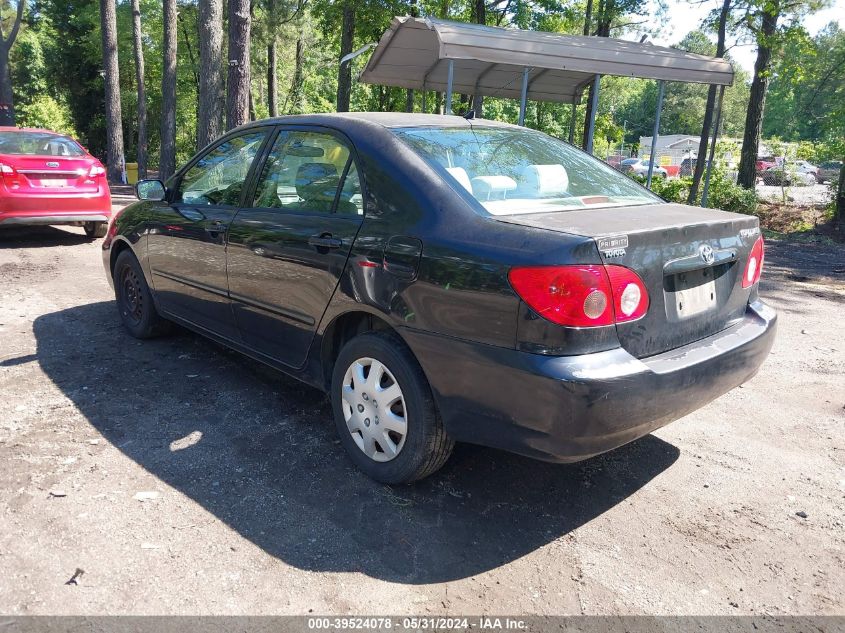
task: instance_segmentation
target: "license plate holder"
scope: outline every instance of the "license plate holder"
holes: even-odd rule
[[[704,313],[716,308],[718,304],[718,295],[713,268],[700,269],[672,275],[668,285],[671,290],[666,290],[666,302],[667,316],[673,320],[684,320]]]

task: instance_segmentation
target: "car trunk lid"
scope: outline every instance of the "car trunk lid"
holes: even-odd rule
[[[742,289],[742,276],[749,252],[760,234],[757,218],[726,212],[674,204],[655,204],[638,206],[582,209],[561,212],[495,216],[500,221],[594,238],[603,263],[625,266],[635,271],[642,279],[649,293],[650,306],[646,315],[637,321],[616,324],[619,341],[625,349],[638,358],[648,357],[706,337],[724,329],[744,315],[751,289]]]
[[[92,193],[98,191],[98,180],[100,176],[91,176],[91,168],[98,165],[96,160],[89,156],[68,157],[45,155],[0,155],[0,164],[12,168],[13,172],[5,168],[3,176],[8,186],[17,193]]]

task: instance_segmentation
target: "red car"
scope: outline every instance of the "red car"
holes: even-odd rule
[[[0,226],[16,225],[61,224],[82,225],[89,237],[104,237],[111,214],[111,197],[103,165],[77,142],[70,137],[45,130],[8,127],[0,127]]]

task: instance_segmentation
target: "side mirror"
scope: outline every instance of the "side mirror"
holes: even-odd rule
[[[159,180],[147,179],[149,180],[141,180],[135,184],[136,195],[139,200],[158,201],[164,200],[166,196],[166,190],[164,184]]]

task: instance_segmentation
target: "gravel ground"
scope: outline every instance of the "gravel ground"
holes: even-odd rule
[[[615,452],[575,465],[549,465],[478,447],[460,445],[443,471],[412,488],[376,485],[353,469],[336,440],[323,395],[187,332],[141,344],[122,331],[99,259],[99,241],[86,240],[80,229],[44,228],[0,231],[0,559],[0,614],[281,614],[285,613],[454,614],[843,614],[845,577],[845,346],[841,326],[845,295],[845,249],[813,244],[770,243],[762,293],[781,312],[780,333],[772,355],[756,378],[688,417]]]
[[[828,183],[822,184],[816,184],[808,186],[791,186],[783,188],[780,186],[772,186],[759,183],[756,187],[757,193],[761,200],[778,203],[782,203],[784,192],[786,192],[787,202],[799,205],[811,206],[812,205],[824,205],[830,202],[832,197],[831,188]]]

